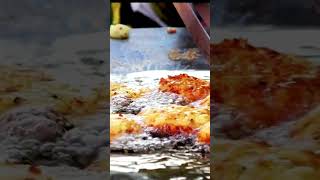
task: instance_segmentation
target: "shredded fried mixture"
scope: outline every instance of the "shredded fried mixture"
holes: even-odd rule
[[[218,108],[214,110],[214,125],[218,123],[222,132],[228,135],[216,138],[213,145],[215,154],[212,165],[213,172],[213,179],[230,180],[246,179],[251,180],[259,178],[263,180],[276,179],[300,179],[317,180],[320,174],[320,157],[318,152],[320,135],[319,127],[320,119],[320,68],[304,59],[280,53],[267,48],[260,48],[250,45],[246,40],[240,39],[224,40],[224,41],[211,47],[211,59],[213,66],[213,75],[211,79],[214,83],[213,101]],[[229,108],[233,111],[226,115],[221,107]],[[271,143],[271,138],[281,138],[276,144]],[[260,132],[267,132],[264,137],[255,135]],[[223,114],[226,118],[220,118]]]
[[[111,114],[110,117],[110,138],[111,142],[114,138],[127,134],[137,133],[141,132],[141,126],[135,121],[129,118],[124,115],[115,114]]]
[[[169,59],[174,60],[172,61],[186,60],[191,61],[195,60],[200,57],[200,55],[199,50],[195,48],[190,48],[192,49],[188,49],[184,51],[176,49],[171,50],[168,55]]]
[[[213,96],[214,102],[226,105],[234,108],[245,115],[245,119],[234,124],[234,126],[228,128],[242,129],[254,129],[268,127],[283,121],[289,120],[297,117],[316,106],[320,101],[320,72],[318,67],[303,59],[279,53],[267,48],[257,48],[248,44],[247,40],[239,39],[226,40],[221,43],[212,45],[211,49],[212,53],[211,59],[213,66],[213,75],[210,79],[215,83],[215,87]]]
[[[202,143],[210,144],[210,121],[208,122],[201,127],[200,130],[197,135],[198,137],[199,142],[204,142]]]
[[[200,127],[209,121],[210,121],[210,114],[209,110],[204,109],[200,109],[187,106],[183,106],[171,105],[173,106],[166,107],[159,109],[148,109],[140,113],[141,116],[144,117],[146,125],[150,127],[154,127],[158,132],[162,134],[173,135],[181,133],[191,133],[196,129]]]
[[[149,106],[145,101],[145,105],[137,115],[142,121],[138,128],[134,121],[128,121],[124,115],[119,115],[112,114],[110,123],[111,129],[110,134],[112,138],[116,138],[126,134],[137,133],[137,129],[141,129],[141,132],[150,133],[158,137],[166,137],[182,135],[197,135],[199,143],[208,144],[210,143],[210,89],[209,82],[186,74],[182,74],[174,76],[170,76],[167,78],[162,78],[159,83],[159,87],[155,87],[154,93],[158,93],[159,96],[164,96],[163,92],[167,93],[171,93],[176,96],[177,95],[184,97],[189,102],[181,104],[167,103],[166,105],[154,106]],[[145,94],[146,91],[142,90],[135,91],[124,84],[112,83],[111,86],[111,96],[119,95],[123,95],[127,97],[131,97],[131,101],[123,103],[113,103],[119,106],[130,106],[142,98],[147,98],[151,94]],[[152,101],[160,101],[157,103],[161,103],[162,99],[160,98],[153,98]],[[173,102],[175,99],[169,99],[168,100]],[[198,105],[192,105],[193,101]],[[113,98],[112,100],[121,100],[119,99]],[[128,130],[129,126],[134,128]],[[120,126],[124,126],[122,130]]]
[[[164,92],[170,92],[174,93],[179,94],[185,97],[191,102],[202,99],[209,95],[210,93],[210,83],[207,81],[194,77],[190,76],[186,74],[179,74],[181,75],[174,76],[170,76],[167,78],[161,78],[160,83],[159,90],[163,91]]]

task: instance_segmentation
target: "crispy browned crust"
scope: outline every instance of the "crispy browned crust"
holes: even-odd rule
[[[148,127],[148,131],[163,136],[169,136],[181,134],[196,134],[203,125],[210,121],[210,89],[209,82],[186,74],[182,74],[174,76],[170,76],[167,78],[162,78],[160,81],[159,90],[161,91],[175,93],[184,96],[190,103],[199,99],[193,106],[171,105],[163,107],[158,107],[146,108],[137,115],[143,118],[143,126]],[[131,121],[123,115],[118,115],[112,114],[110,124],[110,136],[112,140],[124,134],[138,133],[143,132],[143,128],[138,124],[133,121]],[[110,96],[120,95],[124,95],[134,99],[143,96],[145,91],[135,91],[124,84],[116,83],[111,83]],[[199,141],[206,143],[208,138],[206,133],[203,128],[203,132],[199,137]]]
[[[126,134],[134,134],[139,133],[143,130],[140,129],[142,128],[137,122],[132,119],[128,118],[126,115],[118,114],[111,114],[110,117],[110,140],[112,141],[116,138]]]
[[[170,92],[182,95],[183,96],[188,100],[191,102],[202,99],[209,95],[210,91],[210,86],[209,82],[206,81],[195,77],[190,76],[186,74],[182,74],[174,76],[170,76],[167,78],[161,78],[160,83],[159,89],[164,92]]]
[[[280,53],[267,48],[258,48],[251,45],[245,40],[241,39],[234,39],[232,40],[225,40],[218,44],[213,44],[211,47],[212,74],[211,81],[214,82],[213,97],[215,103],[227,105],[234,108],[245,115],[245,120],[234,124],[234,128],[238,128],[244,126],[251,129],[267,127],[278,123],[279,122],[295,118],[303,114],[312,108],[320,102],[320,69],[308,61],[300,58]]]
[[[159,108],[153,108],[147,109],[143,111],[139,114],[144,118],[146,126],[154,128],[157,133],[164,135],[174,135],[182,133],[187,133],[187,134],[195,132],[196,129],[199,128],[205,124],[210,121],[209,109],[203,109],[186,106],[171,105],[171,106]]]
[[[200,129],[197,136],[198,137],[198,141],[202,143],[209,144],[210,144],[210,121],[208,122],[200,128]]]

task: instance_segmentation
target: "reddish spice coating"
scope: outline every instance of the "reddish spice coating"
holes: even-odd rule
[[[202,99],[208,96],[210,92],[210,83],[207,81],[194,77],[190,76],[186,74],[182,74],[174,76],[170,76],[167,78],[161,78],[160,83],[159,89],[164,92],[170,92],[182,95],[182,96],[186,97],[187,100],[191,102]]]
[[[267,48],[254,47],[245,40],[241,39],[229,39],[217,44],[211,45],[211,55],[212,73],[211,80],[214,84],[213,101],[218,104],[222,104],[233,108],[245,116],[242,120],[236,122],[232,125],[233,129],[256,129],[268,127],[284,121],[296,118],[318,105],[320,101],[320,71],[319,67],[315,66],[305,59],[280,53]]]

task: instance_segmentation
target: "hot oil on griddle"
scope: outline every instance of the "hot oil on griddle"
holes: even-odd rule
[[[182,135],[168,136],[159,134],[151,128],[146,128],[143,133],[135,135],[125,135],[112,141],[110,147],[111,152],[110,161],[110,167],[111,171],[130,172],[137,172],[145,174],[151,178],[160,179],[169,179],[175,177],[209,179],[210,173],[209,145],[199,144],[196,140],[195,135]],[[140,98],[133,100],[122,96],[113,96],[111,102],[111,112],[129,114],[130,117],[141,121],[140,117],[136,116],[144,107],[163,107],[171,104],[184,105],[188,105],[183,97],[176,94],[159,92],[157,89],[160,78],[153,76],[151,79],[150,72],[145,71],[136,76],[128,74],[125,78],[117,76],[112,76],[111,81],[123,83],[134,89],[149,87],[151,91]],[[161,71],[162,77],[167,77],[162,74],[172,75],[174,71]],[[208,79],[209,75],[198,73],[204,79]]]

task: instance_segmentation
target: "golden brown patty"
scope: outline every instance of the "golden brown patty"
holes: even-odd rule
[[[158,108],[152,108],[142,111],[139,115],[143,116],[146,126],[153,127],[159,132],[163,134],[173,135],[181,133],[192,133],[195,129],[200,127],[206,123],[210,121],[210,113],[208,109],[202,109],[186,106],[170,105],[170,106]]]
[[[306,60],[299,58],[279,53],[275,51],[265,48],[257,48],[250,45],[246,40],[238,39],[226,40],[218,44],[211,45],[211,59],[213,70],[211,79],[214,84],[214,90],[213,98],[215,103],[222,104],[233,108],[242,113],[244,118],[229,128],[240,128],[253,129],[267,127],[289,119],[293,119],[302,115],[320,103],[320,73],[319,68],[313,65]]]
[[[167,77],[169,78],[161,78],[160,83],[159,89],[164,92],[170,92],[182,95],[182,96],[186,97],[187,100],[191,102],[202,99],[209,95],[210,91],[210,83],[204,80],[184,74],[179,74],[181,75],[171,76]]]
[[[210,122],[207,122],[206,124],[201,127],[199,131],[197,137],[198,135],[198,141],[206,144],[210,144]]]
[[[131,119],[124,115],[115,114],[111,114],[110,117],[110,139],[111,141],[115,139],[115,138],[123,135],[126,134],[138,133],[141,132],[141,127],[136,121]]]

